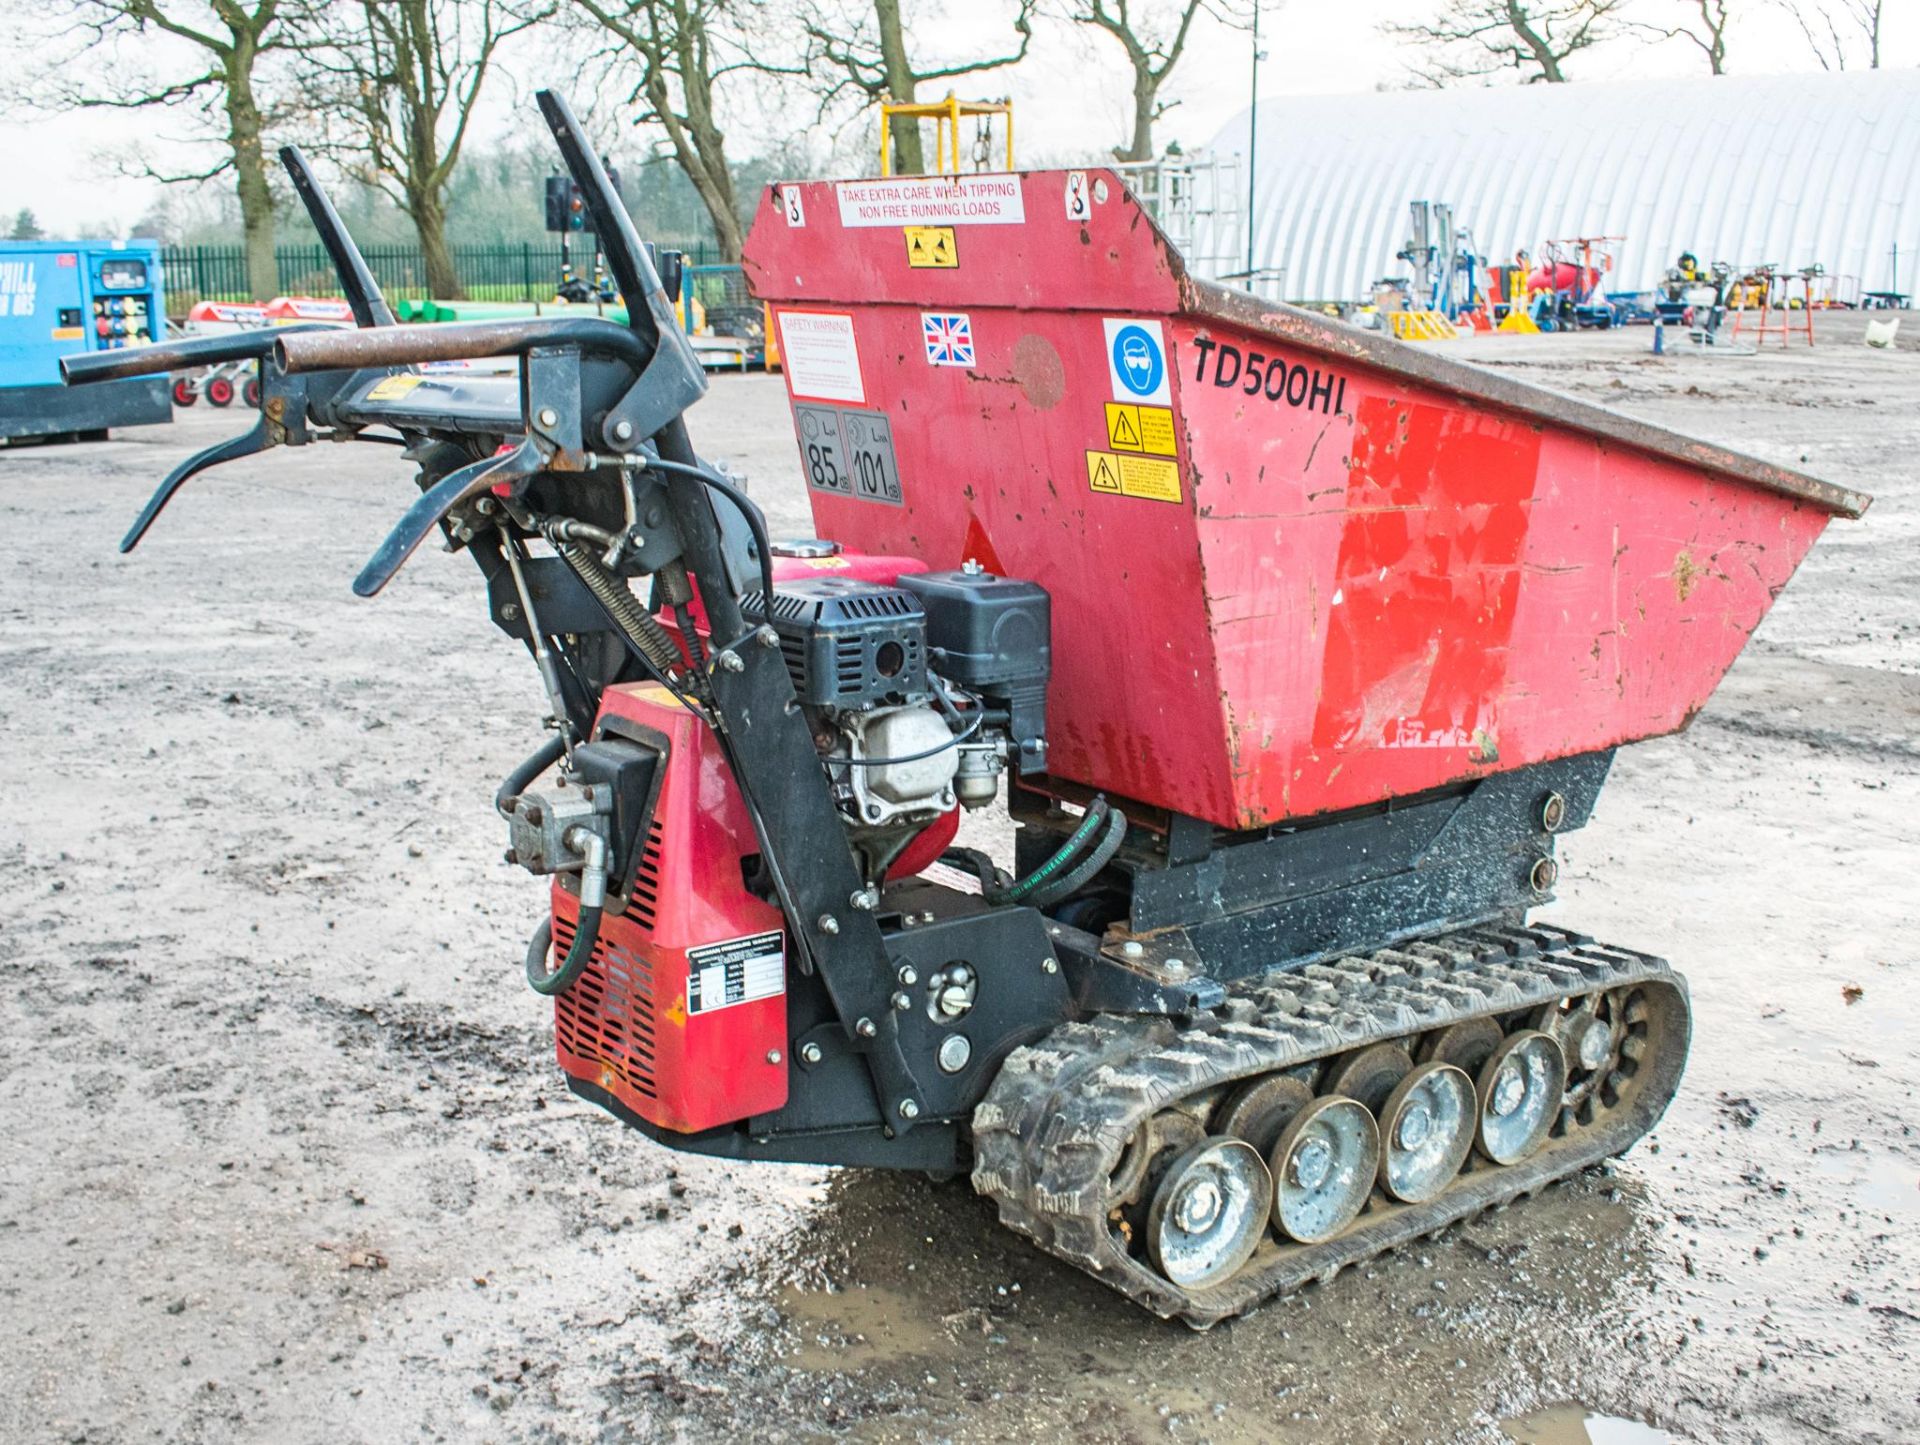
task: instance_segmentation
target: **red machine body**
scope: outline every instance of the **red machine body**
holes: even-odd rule
[[[969,560],[1045,586],[1054,601],[1049,773],[1241,830],[1354,807],[1678,729],[1700,707],[1831,515],[1862,510],[1860,495],[1300,311],[1196,280],[1116,174],[1093,171],[782,185],[764,197],[745,255],[755,294],[772,302],[818,531],[869,552],[906,552],[939,569]]]
[[[785,934],[780,911],[746,890],[741,859],[760,850],[751,821],[714,735],[663,688],[651,683],[610,687],[604,697],[600,719],[620,718],[665,737],[668,755],[647,842],[630,876],[617,880],[589,966],[572,988],[556,999],[557,1055],[563,1072],[604,1092],[622,1108],[662,1128],[691,1133],[780,1108],[788,1096]],[[554,948],[562,955],[571,943],[579,905],[575,896],[557,881],[552,890]]]

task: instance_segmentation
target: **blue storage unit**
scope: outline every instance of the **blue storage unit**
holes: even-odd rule
[[[0,241],[0,439],[104,436],[109,427],[171,421],[171,405],[166,377],[139,378],[69,389],[60,382],[59,359],[76,352],[114,349],[145,343],[164,333],[165,319],[160,248],[155,242]]]

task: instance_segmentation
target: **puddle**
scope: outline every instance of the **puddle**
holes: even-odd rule
[[[953,1350],[954,1338],[944,1323],[926,1318],[924,1302],[902,1293],[868,1286],[856,1286],[842,1290],[804,1290],[790,1284],[780,1291],[779,1302],[796,1336],[795,1344],[782,1361],[795,1368],[812,1372],[841,1371]],[[970,1322],[955,1320],[956,1328]]]
[[[1834,1148],[1818,1150],[1813,1159],[1820,1174],[1845,1182],[1854,1207],[1869,1214],[1890,1218],[1913,1215],[1920,1210],[1920,1170],[1911,1162],[1863,1149]]]
[[[1562,1403],[1522,1416],[1501,1421],[1502,1431],[1519,1445],[1675,1445],[1676,1438],[1665,1431],[1634,1420],[1592,1412],[1578,1404]]]

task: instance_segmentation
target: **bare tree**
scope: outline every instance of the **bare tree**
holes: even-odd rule
[[[1880,69],[1882,32],[1885,0],[1776,0],[1799,25],[1815,58],[1828,71],[1846,70],[1860,59],[1859,48],[1864,45],[1866,68]]]
[[[317,0],[65,0],[66,38],[77,54],[48,64],[51,102],[61,107],[136,109],[161,107],[198,109],[212,125],[222,153],[216,164],[196,172],[171,171],[141,161],[143,174],[166,183],[205,181],[231,171],[240,205],[250,290],[256,299],[268,299],[278,290],[273,199],[265,153],[264,135],[281,117],[263,98],[261,83],[265,59],[297,44],[296,27],[313,14]],[[146,52],[139,59],[183,57],[177,73],[168,78],[150,78],[150,65],[117,63],[125,42]]]
[[[1195,20],[1204,11],[1235,25],[1247,23],[1223,7],[1201,0],[1087,0],[1068,0],[1063,17],[1072,23],[1104,31],[1123,47],[1131,72],[1132,123],[1129,143],[1113,152],[1118,161],[1145,161],[1154,157],[1153,126],[1175,103],[1160,100],[1161,90],[1183,54]],[[1253,6],[1263,0],[1251,0],[1246,16],[1250,20]]]
[[[1415,67],[1416,77],[1425,84],[1440,86],[1464,80],[1483,79],[1512,69],[1527,82],[1561,83],[1568,80],[1564,65],[1569,58],[1613,36],[1625,0],[1448,0],[1432,21],[1413,24],[1388,24],[1387,33],[1426,52],[1424,62]]]
[[[617,59],[636,61],[641,73],[626,100],[639,109],[641,122],[660,126],[676,161],[705,207],[723,260],[736,262],[741,254],[744,236],[724,132],[718,120],[717,90],[727,75],[743,70],[783,73],[778,64],[749,57],[743,20],[751,0],[574,0],[574,5],[615,42]]]
[[[1711,74],[1717,76],[1726,74],[1727,35],[1730,23],[1729,0],[1669,0],[1668,10],[1681,6],[1692,15],[1674,22],[1639,20],[1631,22],[1633,29],[1665,39],[1683,39],[1699,50],[1708,63]]]
[[[1015,64],[1026,57],[1032,38],[1032,21],[1040,0],[1016,0],[1011,29],[1018,38],[1014,48],[984,57],[938,62],[916,60],[909,52],[904,0],[871,0],[870,6],[837,0],[817,0],[804,22],[813,50],[809,66],[838,73],[820,97],[823,111],[848,92],[860,97],[862,110],[885,101],[916,102],[921,84],[950,80]],[[901,174],[923,173],[926,159],[918,124],[893,128],[894,169]]]
[[[314,59],[342,81],[342,105],[329,117],[327,149],[343,157],[355,178],[382,191],[411,218],[420,244],[429,292],[436,297],[457,298],[464,294],[447,238],[447,191],[468,134],[471,119],[502,42],[552,12],[547,8],[509,5],[500,0],[358,0],[328,13],[324,47],[313,50]]]

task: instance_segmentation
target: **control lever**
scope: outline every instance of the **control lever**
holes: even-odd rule
[[[331,260],[357,324],[360,328],[396,325],[396,317],[385,300],[372,273],[306,158],[297,146],[288,145],[278,152]]]
[[[224,440],[185,460],[167,474],[119,545],[119,552],[125,554],[133,550],[178,490],[194,475],[218,465],[265,451],[274,445],[267,418],[262,414],[252,429],[242,435]]]
[[[503,485],[516,495],[526,480],[538,474],[545,466],[546,455],[533,438],[525,438],[511,451],[488,457],[453,471],[419,496],[371,557],[353,584],[355,594],[367,599],[375,595],[391,580],[430,532],[458,506],[484,492]]]

